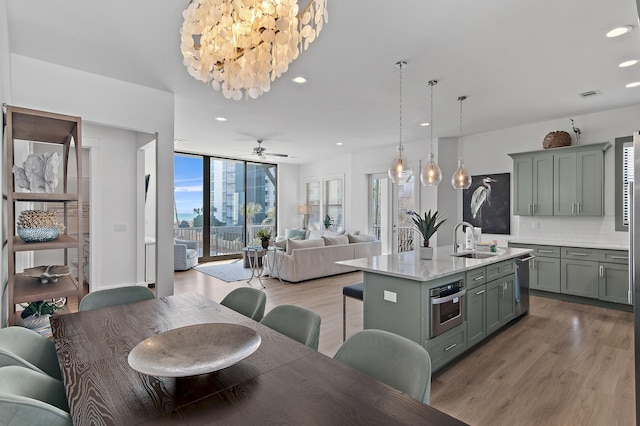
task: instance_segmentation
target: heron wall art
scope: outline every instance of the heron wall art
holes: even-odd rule
[[[463,220],[482,228],[482,234],[510,234],[510,173],[502,173],[500,174],[489,174],[472,176],[472,182],[471,187],[463,191]]]

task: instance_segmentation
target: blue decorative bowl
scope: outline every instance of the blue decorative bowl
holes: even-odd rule
[[[19,237],[25,242],[45,242],[54,240],[59,237],[60,229],[57,227],[49,227],[45,228],[18,228],[17,232]]]

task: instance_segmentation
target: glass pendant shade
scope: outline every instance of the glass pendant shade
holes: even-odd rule
[[[428,164],[422,169],[420,178],[421,182],[425,186],[435,186],[439,184],[442,179],[442,174],[441,170],[437,164],[434,159],[434,154],[430,152],[429,160]]]
[[[467,189],[471,186],[472,181],[471,177],[464,167],[463,159],[459,159],[457,168],[454,173],[452,177],[452,184],[455,189]]]
[[[398,184],[408,182],[411,177],[413,173],[412,169],[409,162],[404,155],[402,147],[398,147],[398,154],[391,163],[388,172],[389,177],[393,183]]]

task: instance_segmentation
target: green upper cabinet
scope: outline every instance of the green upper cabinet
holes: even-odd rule
[[[554,156],[554,215],[559,216],[583,215],[588,216],[604,216],[603,195],[603,186],[604,182],[603,167],[604,151],[600,149],[591,149],[584,151],[561,153]]]
[[[610,146],[609,142],[595,144],[574,146],[514,154],[508,154],[514,159],[514,203],[513,207],[514,215],[597,216],[604,216],[604,153]]]
[[[514,197],[514,214],[519,215],[553,215],[553,155],[545,153],[535,155],[520,155],[512,154],[514,161],[514,180],[515,184]]]

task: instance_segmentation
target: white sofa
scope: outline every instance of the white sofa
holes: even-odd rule
[[[283,258],[280,272],[280,276],[282,280],[295,283],[302,281],[355,271],[355,268],[334,264],[338,261],[369,257],[381,254],[381,241],[357,242],[335,245],[324,245],[324,241],[332,239],[313,239],[309,240],[294,241],[294,246],[315,245],[319,246],[306,248],[295,248],[276,253]]]

